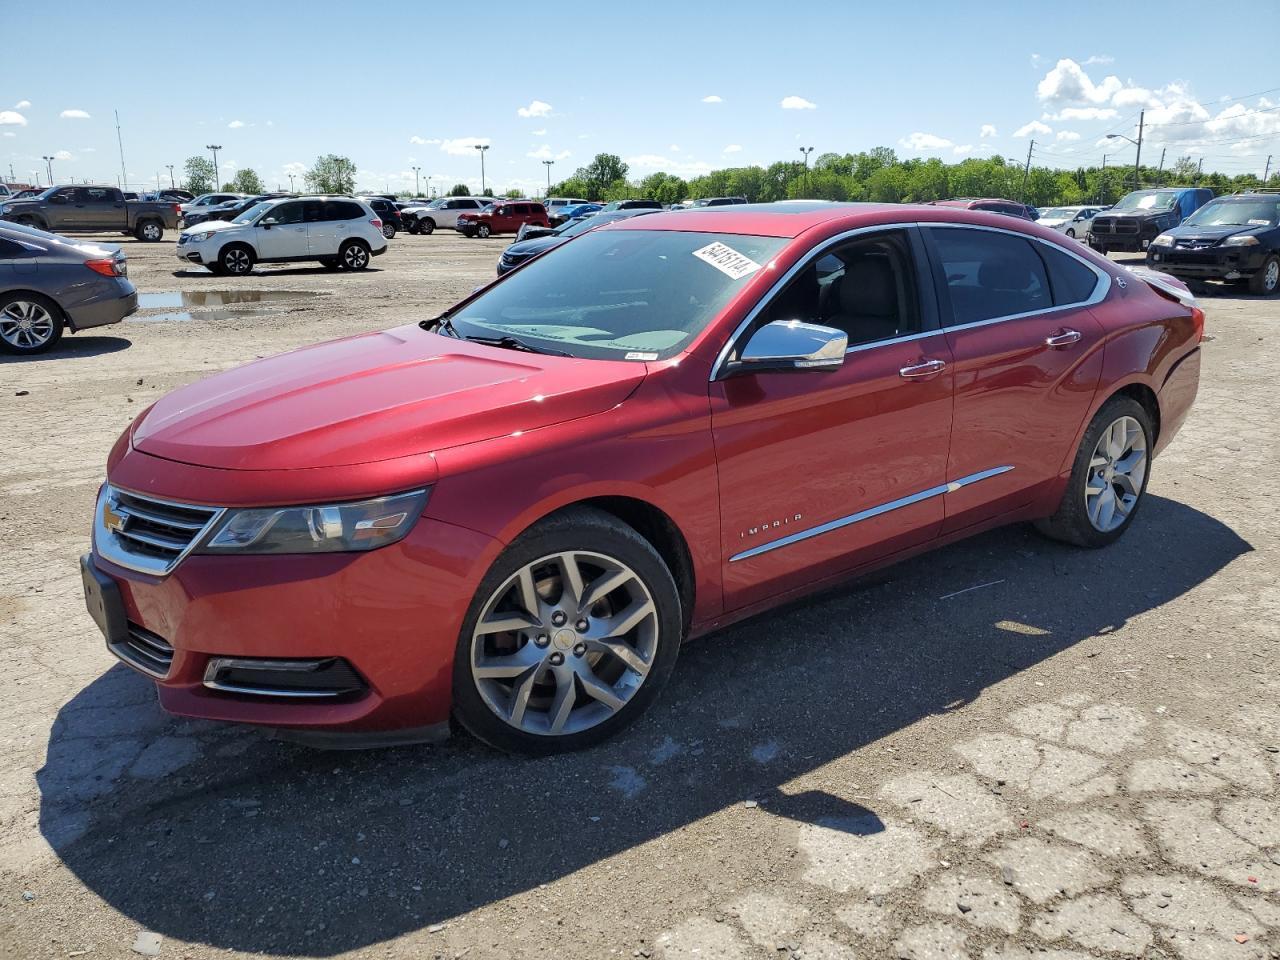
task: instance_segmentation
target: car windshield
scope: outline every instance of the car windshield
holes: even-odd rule
[[[1184,225],[1203,226],[1226,226],[1230,225],[1251,226],[1277,226],[1280,221],[1280,197],[1243,200],[1225,200],[1210,203],[1198,210],[1184,221]]]
[[[1040,219],[1068,219],[1074,217],[1077,211],[1072,208],[1058,207],[1056,208],[1050,208],[1040,211]]]
[[[589,232],[558,249],[555,256],[538,258],[448,316],[456,332],[465,337],[490,338],[511,337],[537,349],[585,358],[621,360],[657,360],[675,355],[710,322],[736,292],[783,247],[786,241],[780,238],[668,231],[606,230]]]
[[[239,224],[247,224],[252,222],[266,210],[270,205],[272,201],[262,201],[253,205],[234,218],[231,222]]]
[[[1171,210],[1174,206],[1177,198],[1177,194],[1153,191],[1139,191],[1128,194],[1114,206],[1113,211],[1118,213],[1138,211],[1164,211]]]

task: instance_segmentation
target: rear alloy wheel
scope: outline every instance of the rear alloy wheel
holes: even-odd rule
[[[488,224],[482,223],[475,228],[476,237],[477,236],[482,239],[490,237],[491,230]]]
[[[419,222],[419,232],[424,235],[429,235],[433,233],[436,227],[435,221],[429,218],[425,218]]]
[[[0,348],[6,352],[20,354],[35,354],[49,349],[60,339],[63,331],[63,319],[60,309],[51,300],[36,294],[10,294],[0,298]]]
[[[680,599],[669,571],[648,540],[607,514],[593,509],[576,509],[536,525],[500,556],[477,592],[460,637],[454,671],[455,707],[460,722],[472,733],[497,748],[516,753],[545,754],[587,746],[607,738],[639,715],[657,694],[673,668],[681,637]]]
[[[1095,548],[1107,545],[1119,538],[1132,522],[1146,488],[1153,442],[1150,416],[1142,405],[1129,396],[1116,396],[1107,402],[1091,422],[1081,443],[1061,504],[1054,516],[1037,522],[1037,528],[1048,536],[1085,547]]]
[[[239,276],[246,275],[252,271],[255,261],[254,252],[248,247],[241,245],[231,245],[220,252],[218,262],[221,272],[232,275]]]
[[[157,221],[152,220],[148,220],[138,224],[135,230],[135,236],[139,241],[150,242],[155,242],[161,240],[164,232],[162,224]]]
[[[1070,238],[1075,239],[1076,235],[1074,228],[1068,228],[1066,231],[1066,235]]]
[[[343,267],[350,270],[363,270],[367,268],[370,258],[369,249],[360,241],[352,240],[345,243],[340,252],[340,260]]]
[[[1269,296],[1275,294],[1280,288],[1280,256],[1272,255],[1254,275],[1250,280],[1250,292],[1259,295]]]
[[[394,224],[389,222],[384,222],[382,226],[382,233],[385,239],[393,239],[396,235],[397,230]]]

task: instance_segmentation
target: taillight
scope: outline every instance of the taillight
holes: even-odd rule
[[[177,203],[173,203],[172,206],[173,211],[176,215],[181,213],[181,205]]]
[[[1205,321],[1205,314],[1203,310],[1194,305],[1191,309],[1193,323],[1196,335],[1196,342],[1200,342],[1204,339]]]
[[[85,261],[85,266],[97,273],[109,277],[124,276],[124,271],[123,262],[115,259],[98,259]]]
[[[376,229],[382,229],[382,223],[381,219],[375,218],[369,221],[372,226]]]

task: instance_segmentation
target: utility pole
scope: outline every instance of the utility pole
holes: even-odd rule
[[[419,173],[421,168],[418,166],[412,166],[411,168],[415,174],[415,197],[420,196],[419,181]]]
[[[1019,199],[1020,202],[1025,202],[1026,187],[1029,174],[1029,168],[1035,141],[1033,138],[1030,142],[1027,156]]]
[[[222,149],[222,145],[206,145],[206,149],[211,150],[213,157],[213,162],[215,169],[215,181],[213,185],[213,192],[220,190],[217,156],[218,151]]]
[[[479,151],[481,160],[482,182],[481,194],[483,195],[486,187],[485,178],[485,154],[489,148],[489,144],[475,144],[474,146],[477,151]]]
[[[1136,142],[1136,150],[1134,170],[1134,190],[1140,189],[1140,160],[1144,126],[1145,110],[1140,113],[1140,121],[1137,141]]]
[[[1198,162],[1197,168],[1196,181],[1197,186],[1201,178],[1203,162],[1203,156],[1201,156]]]
[[[1157,184],[1161,186],[1163,185],[1162,173],[1167,147],[1162,149],[1162,152],[1157,174]]]
[[[174,164],[165,164],[169,172],[171,183],[171,189],[176,187],[174,180]]]
[[[1106,167],[1107,156],[1104,152],[1102,156],[1102,162],[1099,186],[1099,193],[1098,197],[1099,203],[1105,203],[1106,183],[1105,173]]]
[[[123,151],[122,137],[118,114],[116,109],[115,114],[119,152],[121,165],[121,190],[127,190],[127,176]]]
[[[51,168],[51,161],[55,158],[52,156],[42,155],[42,159],[46,162],[50,186],[53,186],[53,180]]]
[[[550,190],[551,182],[550,178],[551,174],[551,168],[555,161],[553,160],[543,160],[542,162],[546,168],[547,184],[546,197],[550,198]]]
[[[1268,181],[1270,168],[1272,159],[1272,155],[1268,155],[1263,175],[1262,184],[1265,187]]]

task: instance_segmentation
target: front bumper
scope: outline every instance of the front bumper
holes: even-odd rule
[[[1267,258],[1268,252],[1264,247],[1228,247],[1217,246],[1198,249],[1164,248],[1148,248],[1146,265],[1152,269],[1185,279],[1247,279],[1260,269]]]
[[[86,601],[96,572],[119,594],[122,622],[110,629],[95,615],[115,656],[156,681],[162,707],[183,716],[308,731],[380,737],[390,731],[430,731],[447,723],[451,707],[451,678],[455,646],[471,599],[499,544],[483,534],[423,517],[404,541],[367,553],[275,556],[187,556],[167,577],[153,577],[115,565],[96,551],[86,557]],[[361,679],[363,689],[325,699],[235,692],[210,681],[210,669],[228,658],[273,661],[343,661]],[[158,668],[131,652],[125,634],[132,634],[148,650],[171,648]]]

